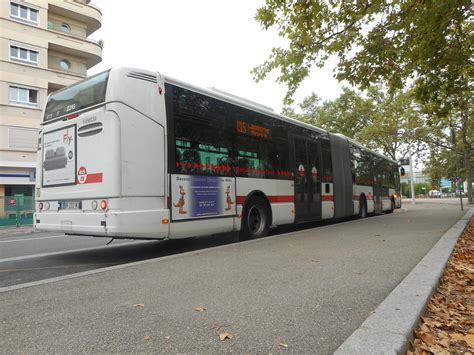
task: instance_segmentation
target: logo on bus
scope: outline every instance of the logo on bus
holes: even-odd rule
[[[71,134],[70,136],[67,128],[65,132],[63,135],[63,143],[68,144],[66,145],[70,145],[71,144],[73,140],[73,136]]]
[[[85,167],[80,167],[77,173],[77,177],[79,185],[80,184],[84,184],[86,182],[87,178],[87,171]]]
[[[302,177],[306,176],[305,175],[305,169],[303,164],[300,164],[298,168],[299,175]]]

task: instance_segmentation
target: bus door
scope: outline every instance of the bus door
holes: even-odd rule
[[[312,221],[321,219],[321,183],[319,151],[319,147],[318,142],[301,137],[293,137],[292,141],[293,145],[294,159],[294,171],[295,181],[294,185],[295,191],[295,217],[296,221]]]
[[[375,165],[374,178],[374,188],[373,192],[374,196],[374,212],[378,213],[383,211],[382,210],[382,191],[383,193],[382,185],[382,177],[381,162],[377,161],[376,161]]]

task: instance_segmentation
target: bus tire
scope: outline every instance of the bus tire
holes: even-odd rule
[[[359,202],[359,218],[366,218],[368,214],[367,209],[367,205],[366,198],[363,196],[361,196]]]
[[[242,223],[240,233],[240,240],[245,240],[265,237],[268,233],[270,226],[270,212],[267,203],[261,198],[257,196],[253,196],[248,199],[243,209],[242,218]]]

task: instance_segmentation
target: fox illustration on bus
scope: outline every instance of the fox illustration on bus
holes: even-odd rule
[[[187,211],[184,210],[185,200],[184,196],[186,193],[182,185],[180,185],[179,188],[180,188],[180,192],[179,192],[181,196],[180,197],[176,204],[174,203],[173,202],[174,207],[179,208],[179,213],[182,214],[187,214]]]
[[[226,207],[225,210],[225,211],[229,211],[231,210],[231,206],[235,203],[233,202],[230,196],[230,186],[227,186],[227,188],[225,192],[226,196],[227,209]]]

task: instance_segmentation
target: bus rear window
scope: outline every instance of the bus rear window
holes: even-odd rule
[[[107,71],[91,77],[78,83],[63,89],[51,95],[48,100],[46,105],[44,121],[48,121],[69,113],[70,113],[104,102],[109,71]]]

